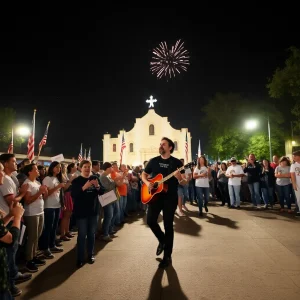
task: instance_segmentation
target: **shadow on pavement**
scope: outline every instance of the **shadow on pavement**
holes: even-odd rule
[[[22,295],[22,299],[32,299],[37,296],[50,290],[54,289],[62,284],[69,279],[70,276],[78,270],[76,266],[76,246],[68,252],[67,252],[54,262],[46,267],[46,269],[39,273],[32,279],[28,285],[28,291]],[[102,250],[106,246],[105,242],[96,241],[95,246],[95,255]]]
[[[177,273],[176,272],[172,265],[169,266],[169,267],[164,270],[158,268],[156,272],[153,277],[150,288],[149,293],[147,300],[169,299],[176,300],[187,300],[188,298],[184,293],[181,288]],[[162,283],[164,272],[166,272],[168,282],[168,286],[163,286],[163,281]]]
[[[207,213],[205,217],[209,223],[215,224],[217,225],[226,226],[233,229],[238,229],[237,222],[232,220],[228,218],[222,217],[218,215],[210,213]]]
[[[200,236],[200,234],[199,234],[202,228],[201,225],[198,224],[192,219],[188,216],[184,217],[176,217],[175,215],[174,222],[175,222],[174,231],[178,233],[185,234],[193,236]]]

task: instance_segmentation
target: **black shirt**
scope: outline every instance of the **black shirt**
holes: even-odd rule
[[[154,177],[159,174],[162,174],[164,178],[165,177],[179,168],[183,166],[182,162],[178,159],[172,156],[171,155],[168,159],[164,159],[160,156],[159,156],[152,158],[148,163],[144,171],[145,173],[149,174],[153,177]],[[177,194],[178,182],[177,178],[173,176],[165,182],[168,186],[168,193],[171,194]],[[182,169],[181,173],[185,173],[184,169],[183,171]]]
[[[74,203],[74,214],[76,218],[84,218],[92,216],[95,216],[99,214],[99,208],[100,206],[98,198],[99,191],[93,185],[84,191],[81,189],[90,178],[86,178],[81,176],[79,176],[72,181],[71,195]]]
[[[254,166],[248,163],[247,167],[244,169],[244,173],[248,173],[248,183],[251,184],[255,182],[260,182],[261,167],[259,163],[255,161]]]

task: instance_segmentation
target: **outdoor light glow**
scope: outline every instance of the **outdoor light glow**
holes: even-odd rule
[[[258,124],[259,123],[255,120],[248,120],[250,121],[246,121],[245,126],[247,130],[252,130],[256,128],[257,128]]]
[[[295,145],[297,143],[294,141],[292,141],[292,145]]]
[[[24,137],[29,136],[30,132],[30,129],[28,127],[24,126],[21,126],[16,129],[16,134]]]

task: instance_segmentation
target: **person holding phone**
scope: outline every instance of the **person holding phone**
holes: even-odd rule
[[[87,245],[88,263],[93,264],[95,260],[94,253],[95,237],[98,221],[100,204],[99,203],[98,196],[101,192],[99,182],[96,176],[91,174],[91,162],[87,160],[84,160],[80,162],[81,175],[74,179],[72,183],[71,195],[74,202],[74,208],[73,212],[77,221],[78,230],[77,245],[77,266],[78,268],[82,267],[85,261],[85,244],[87,238]]]
[[[250,154],[247,160],[248,162],[244,170],[244,173],[247,173],[248,177],[248,185],[251,195],[251,196],[253,207],[260,208],[261,203],[260,190],[260,177],[262,170],[261,165],[257,162],[254,154]]]

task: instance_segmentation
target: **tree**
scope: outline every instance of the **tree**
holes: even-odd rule
[[[0,106],[0,148],[2,151],[6,151],[11,141],[12,128],[14,124],[15,120],[16,114],[15,110],[11,108],[1,108]],[[24,138],[16,136],[14,136],[14,147],[20,147],[20,146],[25,140]]]
[[[281,128],[281,125],[284,121],[282,114],[268,99],[245,99],[240,95],[231,93],[227,94],[223,94],[217,93],[203,109],[205,115],[202,121],[204,126],[209,129],[210,147],[210,156],[219,157],[222,159],[228,159],[231,155],[241,159],[251,152],[258,151],[257,155],[264,157],[269,157],[269,155],[263,156],[269,152],[268,136],[264,140],[261,136],[267,136],[268,129],[267,124],[268,117],[271,125],[271,140],[275,148],[271,147],[274,153],[283,154],[281,150],[284,146],[284,133]],[[259,121],[259,128],[253,131],[247,131],[244,126],[245,120],[254,119]]]
[[[256,158],[261,160],[264,159],[269,159],[270,155],[269,150],[269,142],[268,135],[262,131],[250,136],[248,143],[248,149],[247,153],[254,153],[256,156]],[[272,152],[278,156],[282,156],[284,153],[284,143],[276,137],[272,138],[271,137],[271,142]]]
[[[267,85],[269,92],[270,97],[275,98],[280,98],[287,95],[294,97],[300,97],[300,49],[293,47],[289,47],[290,55],[285,62],[285,67],[281,69],[278,67]]]

